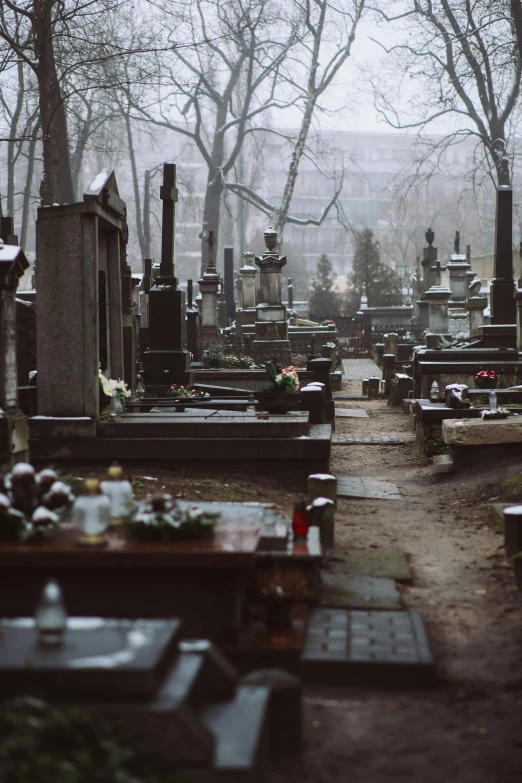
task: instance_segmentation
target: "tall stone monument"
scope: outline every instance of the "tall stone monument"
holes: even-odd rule
[[[29,265],[21,247],[5,244],[0,238],[0,465],[10,468],[16,461],[28,461],[28,427],[27,418],[18,408],[18,388],[16,342],[16,291],[19,280]]]
[[[36,303],[37,328],[38,414],[48,417],[97,419],[99,414],[99,368],[115,380],[125,379],[123,321],[122,274],[125,270],[126,204],[120,197],[114,173],[103,170],[94,179],[85,193],[83,202],[39,208],[36,226],[36,280],[38,293]],[[128,297],[125,306],[128,311],[132,308]]]
[[[277,242],[277,232],[270,226],[264,235],[267,251],[260,257],[255,257],[255,263],[260,269],[260,301],[257,307],[257,318],[255,324],[255,338],[252,344],[253,357],[259,362],[263,362],[270,356],[277,356],[283,364],[291,362],[291,352],[288,331],[286,309],[282,303],[281,293],[282,273],[282,267],[286,265],[287,261],[286,257],[279,256],[276,250]]]
[[[209,249],[207,269],[200,280],[198,280],[199,289],[202,297],[201,304],[201,323],[199,337],[199,349],[200,351],[210,344],[218,342],[219,338],[218,319],[218,291],[220,279],[215,266],[214,257],[214,235],[213,231],[208,231],[208,245]]]
[[[501,185],[497,189],[494,264],[494,278],[491,284],[490,300],[491,320],[492,325],[506,324],[511,325],[516,323],[516,305],[514,295],[512,236],[512,218],[513,192],[511,186]]]
[[[178,285],[178,281],[175,275],[174,250],[175,226],[175,207],[178,196],[176,185],[176,164],[163,164],[163,182],[160,192],[160,197],[163,203],[162,214],[162,233],[160,269],[149,292],[149,347],[143,357],[145,386],[162,386],[174,383],[186,385],[192,382],[192,374],[190,370],[191,355],[185,348],[186,337],[185,314],[185,295]]]
[[[246,251],[243,255],[244,259],[244,264],[239,271],[240,279],[241,301],[237,312],[236,323],[236,327],[239,338],[242,344],[245,345],[245,331],[245,327],[253,327],[257,319],[256,302],[256,279],[258,271],[254,265],[254,253],[250,251]],[[250,331],[248,336],[253,336]]]

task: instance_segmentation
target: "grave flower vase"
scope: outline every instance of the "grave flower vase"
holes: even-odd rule
[[[299,392],[291,391],[262,391],[254,393],[261,408],[269,413],[276,414],[285,414],[298,408],[302,397]]]

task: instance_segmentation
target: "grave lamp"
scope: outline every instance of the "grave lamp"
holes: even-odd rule
[[[67,614],[60,585],[55,579],[51,579],[45,585],[42,591],[35,613],[35,622],[38,635],[38,641],[42,646],[53,647],[61,645],[67,624]]]
[[[124,478],[122,466],[114,464],[108,468],[107,479],[101,482],[100,487],[102,492],[109,498],[111,507],[111,525],[116,526],[121,525],[123,521],[129,517],[134,504],[134,495],[132,486],[130,482]]]
[[[72,510],[72,520],[80,534],[77,542],[78,546],[95,547],[106,546],[105,533],[111,521],[111,503],[108,497],[102,493],[98,479],[93,478],[84,480],[83,494],[76,498]]]

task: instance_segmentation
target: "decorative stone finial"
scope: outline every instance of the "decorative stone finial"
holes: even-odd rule
[[[458,230],[455,232],[454,247],[455,254],[459,254],[460,252],[460,233]]]
[[[428,228],[425,234],[425,238],[427,242],[430,247],[433,245],[433,240],[434,242],[435,235],[432,229]]]
[[[270,251],[275,250],[277,243],[277,238],[278,236],[277,231],[274,230],[272,226],[269,226],[268,230],[265,231],[264,234],[266,248]]]

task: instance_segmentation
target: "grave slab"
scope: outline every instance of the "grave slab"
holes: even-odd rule
[[[345,380],[362,380],[366,378],[375,377],[382,379],[382,374],[381,370],[371,359],[346,359],[342,360],[343,376]]]
[[[353,576],[363,576],[382,577],[403,582],[412,582],[413,576],[406,554],[400,550],[384,547],[377,549],[350,549],[345,552],[336,551],[335,559],[342,559],[349,574]]]
[[[435,668],[422,618],[417,611],[373,611],[338,609],[314,609],[310,615],[306,642],[299,673],[306,684],[339,686],[354,685],[368,685],[372,687],[427,687],[435,684]]]
[[[372,499],[400,500],[401,496],[396,485],[392,483],[370,477],[364,477],[349,476],[345,477],[338,477],[338,497],[356,497]]]
[[[332,445],[347,445],[358,444],[365,445],[403,445],[409,443],[415,442],[414,436],[404,435],[365,434],[337,434],[332,437]]]
[[[345,409],[335,408],[335,416],[339,418],[369,418],[368,414],[365,410],[359,409]]]
[[[442,425],[442,433],[444,441],[447,445],[466,446],[472,446],[507,443],[522,443],[522,417],[511,417],[506,419],[488,421],[482,420],[445,420]]]
[[[118,620],[95,617],[69,617],[62,645],[50,649],[39,645],[34,619],[29,617],[0,620],[1,639],[0,652],[0,691],[3,696],[27,691],[48,698],[64,697],[74,691],[75,697],[93,698],[146,699],[154,696],[176,654],[180,624],[179,620]]]
[[[337,573],[322,572],[323,589],[321,602],[324,607],[338,607],[354,609],[376,609],[397,610],[402,608],[401,600],[393,579],[388,578]]]

